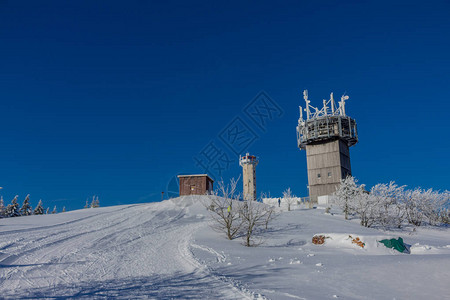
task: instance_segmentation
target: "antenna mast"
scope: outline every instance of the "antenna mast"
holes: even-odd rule
[[[303,92],[303,97],[306,103],[306,107],[305,110],[307,114],[307,120],[311,119],[310,118],[310,110],[309,106],[310,100],[308,100],[308,92],[309,91],[305,90]]]

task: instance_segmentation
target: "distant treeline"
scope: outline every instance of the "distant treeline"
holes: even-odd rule
[[[3,196],[0,197],[0,218],[4,218],[24,216],[33,215],[54,214],[58,213],[56,204],[50,213],[50,207],[44,208],[42,201],[43,200],[39,200],[37,206],[33,209],[30,203],[30,195],[27,195],[24,200],[22,206],[19,205],[18,200],[19,196],[17,195],[10,201],[12,202],[5,207],[4,203]],[[99,207],[99,201],[98,196],[93,196],[92,202],[89,206],[87,200],[86,203],[85,208],[92,208]],[[66,211],[65,207],[63,207],[62,212]]]

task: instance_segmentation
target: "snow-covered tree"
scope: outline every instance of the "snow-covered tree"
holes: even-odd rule
[[[424,201],[425,203],[427,197],[423,195],[423,192],[421,188],[416,188],[413,190],[409,190],[405,191],[404,196],[405,209],[406,217],[409,223],[415,226],[420,226],[424,220],[424,215],[422,207]]]
[[[56,214],[57,213],[57,209],[55,204],[53,211],[52,210],[52,214]]]
[[[27,216],[32,214],[32,208],[29,202],[30,202],[30,195],[28,194],[25,199],[21,208],[20,209],[20,214],[23,216]]]
[[[393,180],[388,184],[378,184],[373,187],[370,192],[376,203],[377,210],[376,217],[376,223],[382,227],[386,229],[393,227],[400,227],[404,219],[405,215],[405,211],[403,201],[404,190],[404,186],[398,186]]]
[[[427,218],[430,225],[438,225],[442,222],[443,218],[442,217],[446,215],[448,216],[448,209],[450,206],[450,192],[448,191],[441,193],[437,191],[430,191],[433,196],[433,201],[426,207],[425,214]]]
[[[442,210],[440,216],[440,221],[444,224],[450,224],[450,211],[448,207],[450,207],[450,205],[446,205]],[[450,194],[449,192],[448,194]]]
[[[16,217],[20,216],[19,208],[19,204],[17,202],[18,196],[17,194],[8,206],[7,205],[6,212],[6,216],[9,217]]]
[[[431,225],[437,225],[446,221],[445,217],[449,215],[447,209],[449,207],[450,197],[449,190],[441,193],[432,189],[424,190],[426,189],[417,188],[413,190],[405,192],[405,204],[406,216],[409,223],[419,227],[423,221],[427,221]]]
[[[49,214],[49,208],[50,210],[49,206],[46,210],[46,214]]]
[[[370,191],[370,193],[365,192],[365,185],[358,185],[356,179],[349,175],[345,180],[341,180],[341,183],[336,192],[337,202],[342,209],[347,220],[349,214],[356,214],[360,219],[361,226],[370,227],[374,225],[378,225],[386,229],[393,227],[400,227],[404,220],[405,212],[403,198],[404,186],[399,186],[392,181],[388,184],[376,184]]]
[[[404,186],[399,186],[392,181],[388,184],[381,183],[372,187],[369,193],[365,192],[363,185],[359,186],[361,191],[350,201],[351,210],[361,219],[361,225],[368,227],[376,225],[385,228],[383,229],[396,228],[400,228],[405,220],[405,204],[404,199],[405,191]]]
[[[86,199],[86,203],[84,207],[85,209],[89,208],[88,199]]]
[[[378,187],[373,188],[370,193],[365,191],[365,184],[357,185],[358,180],[354,177],[348,176],[346,179],[341,181],[341,184],[337,190],[336,194],[337,198],[337,202],[343,210],[347,220],[349,214],[355,214],[360,219],[360,223],[362,226],[369,227],[377,223],[380,216],[380,199],[374,195],[378,192]]]
[[[5,217],[6,209],[4,205],[3,195],[2,197],[1,195],[0,200],[0,218],[4,218]]]
[[[336,194],[338,202],[342,208],[347,217],[350,213],[356,214],[361,220],[361,225],[368,227],[375,226],[379,226],[385,229],[395,228],[399,228],[407,221],[415,226],[419,226],[425,221],[432,225],[438,225],[442,223],[448,223],[450,218],[448,211],[450,204],[450,191],[441,192],[430,189],[426,190],[419,188],[412,190],[406,190],[404,186],[399,186],[393,181],[387,184],[383,183],[378,184],[372,187],[370,193],[364,192],[364,185],[357,185],[357,180],[352,177],[347,177],[341,184],[337,190]]]
[[[441,217],[441,222],[445,224],[450,224],[450,192],[449,190],[445,190],[443,194],[443,201],[442,208],[440,213]]]
[[[377,212],[378,212],[376,199],[369,193],[364,190],[365,186],[360,184],[359,188],[359,192],[356,193],[354,198],[350,202],[350,206],[353,212],[359,217],[361,226],[370,227],[376,222]]]
[[[348,219],[348,215],[353,213],[353,209],[352,205],[354,200],[356,196],[360,194],[360,190],[361,190],[357,184],[357,180],[351,176],[347,176],[345,179],[341,180],[341,182],[335,193],[337,199],[337,203],[343,211],[346,219]]]
[[[66,212],[65,206],[63,206],[62,212]]]
[[[40,215],[44,214],[44,209],[42,204],[42,200],[39,200],[39,201],[35,209],[34,210],[34,214],[36,215]]]
[[[292,210],[291,209],[291,205],[295,203],[296,201],[295,197],[292,193],[290,188],[287,188],[283,193],[283,201],[287,203],[288,211]]]

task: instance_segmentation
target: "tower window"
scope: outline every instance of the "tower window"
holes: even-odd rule
[[[331,172],[328,172],[328,177],[331,178]]]
[[[317,178],[321,178],[321,174],[319,172],[317,175]]]

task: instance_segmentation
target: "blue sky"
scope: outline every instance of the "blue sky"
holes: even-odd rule
[[[298,105],[303,105],[302,90],[307,88],[313,104],[317,105],[333,91],[337,97],[346,92],[350,97],[345,110],[358,122],[360,143],[351,148],[352,170],[355,177],[369,186],[393,180],[402,185],[449,190],[450,108],[450,3],[446,1],[413,2],[409,1],[365,1],[251,2],[186,2],[168,1],[163,4],[144,1],[108,2],[79,1],[68,3],[56,1],[0,1],[0,129],[1,193],[7,203],[18,193],[21,201],[29,193],[34,206],[40,198],[47,205],[76,209],[82,207],[87,197],[98,195],[102,205],[158,201],[174,176],[180,173],[204,173],[199,160],[217,176],[227,180],[240,174],[236,153],[248,151],[260,157],[257,173],[258,190],[277,196],[289,186],[296,195],[305,196],[307,183],[305,152],[297,149],[295,129],[298,117]],[[261,126],[246,113],[261,106],[266,101],[274,109]],[[239,140],[226,140],[233,128],[245,128],[246,136]]]

